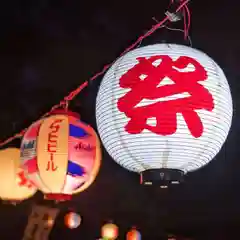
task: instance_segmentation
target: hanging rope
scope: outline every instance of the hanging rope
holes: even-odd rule
[[[45,117],[49,115],[55,110],[63,107],[76,97],[84,88],[88,86],[89,82],[94,80],[105,73],[111,66],[115,61],[111,63],[104,66],[102,70],[96,74],[87,81],[86,81],[74,90],[67,95],[61,102],[55,105],[51,108],[49,112],[48,112],[39,118],[41,118]],[[170,20],[170,16],[166,14],[166,17],[160,22],[152,26],[152,28],[144,34],[139,37],[136,41],[121,53],[119,57],[123,56],[124,55],[128,52],[135,48],[138,44],[142,42],[142,40],[146,38],[156,31],[158,29],[169,20]],[[181,10],[186,10],[188,17],[188,25],[187,25],[185,20],[184,31],[185,37],[188,36],[188,33],[190,25],[190,12],[187,6],[187,5],[190,0],[184,0],[186,1],[181,0],[180,3],[179,7],[175,10],[175,13],[177,13]],[[0,147],[2,147],[16,139],[22,137],[27,129],[27,128],[18,133],[11,137],[1,142],[0,143]],[[173,0],[171,0],[171,3],[173,3]]]

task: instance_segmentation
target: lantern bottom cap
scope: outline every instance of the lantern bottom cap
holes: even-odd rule
[[[71,200],[72,196],[73,195],[65,194],[59,194],[55,193],[51,193],[49,194],[45,194],[44,197],[46,200],[50,200],[61,201]]]
[[[169,185],[178,184],[182,182],[183,182],[184,174],[184,172],[180,170],[176,169],[158,168],[160,169],[152,169],[146,170],[141,173],[141,184],[146,185],[150,185],[159,186],[162,188],[168,188]]]

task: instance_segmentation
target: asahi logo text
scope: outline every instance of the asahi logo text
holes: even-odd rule
[[[76,151],[77,150],[81,150],[82,149],[86,151],[92,151],[95,147],[90,145],[89,143],[86,144],[82,142],[80,142],[76,145],[75,146]]]

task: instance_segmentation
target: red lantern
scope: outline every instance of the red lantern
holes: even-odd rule
[[[40,120],[33,124],[26,132],[23,138],[21,146],[21,162],[29,179],[44,193],[46,198],[60,201],[70,199],[72,194],[78,193],[89,187],[96,177],[100,166],[101,153],[99,140],[93,128],[79,120],[79,116],[75,113],[63,111],[56,111],[50,116]]]
[[[141,235],[139,231],[138,232],[136,228],[132,228],[127,234],[126,239],[129,240],[141,240]]]

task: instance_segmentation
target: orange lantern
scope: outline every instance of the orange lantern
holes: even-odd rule
[[[67,214],[64,219],[65,223],[66,226],[71,229],[77,228],[81,223],[82,220],[79,214],[72,212],[71,212]]]
[[[108,223],[104,225],[101,230],[101,234],[103,239],[111,240],[115,240],[118,236],[118,229],[117,225],[116,225],[112,223]]]
[[[0,198],[3,200],[9,201],[15,203],[27,199],[31,197],[36,193],[37,189],[26,177],[23,170],[20,166],[20,150],[16,148],[6,148],[8,149],[1,150],[0,153],[0,182],[1,180],[0,189]]]
[[[127,233],[126,238],[128,240],[141,240],[141,235],[139,231],[138,231],[134,228],[133,228]]]
[[[54,111],[51,116],[40,120],[31,125],[24,135],[21,146],[21,160],[28,177],[44,194],[46,199],[57,200],[57,201],[70,200],[72,195],[80,192],[88,188],[95,179],[100,167],[101,155],[99,139],[93,128],[79,120],[79,115],[73,112],[61,111]]]

